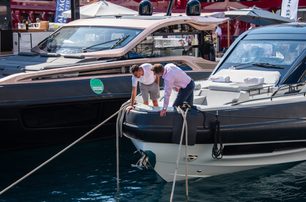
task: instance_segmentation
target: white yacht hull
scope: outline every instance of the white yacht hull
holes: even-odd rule
[[[246,155],[225,156],[221,159],[213,159],[211,154],[213,145],[211,144],[199,144],[192,146],[188,146],[188,178],[202,178],[231,173],[267,166],[302,161],[306,160],[306,149],[298,149],[275,152],[269,153]],[[137,150],[144,151],[150,151],[154,153],[156,158],[156,163],[154,167],[155,171],[165,180],[169,182],[173,181],[174,173],[175,171],[179,145],[175,144],[156,143],[144,142],[143,141],[131,138],[132,142],[136,146]],[[183,144],[181,151],[179,166],[177,173],[177,180],[185,180],[185,147]]]

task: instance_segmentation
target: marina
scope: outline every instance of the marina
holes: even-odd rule
[[[0,163],[0,202],[29,201],[227,201],[304,201],[306,184],[306,113],[303,109],[306,104],[306,25],[298,15],[298,0],[282,0],[282,10],[276,11],[254,6],[247,8],[248,3],[225,0],[216,3],[196,0],[180,1],[170,0],[166,9],[164,0],[159,9],[153,6],[160,3],[142,0],[137,5],[138,11],[105,0],[90,2],[74,0],[39,2],[32,5],[57,6],[48,13],[54,16],[54,23],[50,23],[46,15],[32,12],[26,13],[20,18],[16,4],[21,7],[31,4],[16,2],[11,12],[11,1],[0,2]],[[23,45],[26,34],[30,36],[29,49],[23,52]],[[4,44],[2,34],[9,36]],[[12,27],[17,27],[17,33],[12,33]],[[250,26],[240,30],[239,25]],[[234,22],[234,32],[230,29]]]
[[[104,141],[85,142],[73,148],[44,168],[4,194],[0,198],[0,202],[17,202],[22,200],[31,202],[42,201],[116,201],[116,197],[120,195],[120,201],[169,201],[172,183],[167,183],[159,177],[154,170],[140,170],[130,165],[137,161],[138,155],[131,156],[135,150],[131,142],[121,140],[120,173],[121,179],[120,190],[120,194],[115,193],[117,189],[116,180],[115,140]],[[263,170],[248,171],[237,174],[233,174],[203,179],[191,180],[189,186],[190,192],[189,197],[190,201],[215,201],[219,202],[226,201],[302,201],[306,199],[305,191],[306,183],[306,174],[305,163],[301,163],[296,165],[286,165],[279,168],[270,168]],[[24,151],[1,153],[0,158],[2,165],[0,169],[1,173],[1,187],[5,187],[9,183],[18,178],[54,153],[58,151],[61,147],[50,147],[43,149],[33,149]],[[185,201],[185,184],[177,182],[174,201]]]
[[[129,69],[132,65],[146,63],[163,63],[174,62],[189,73],[195,80],[208,77],[217,62],[206,60],[202,48],[204,41],[198,40],[205,35],[206,31],[213,29],[215,25],[224,22],[224,19],[202,16],[191,17],[187,16],[137,16],[133,17],[119,18],[111,17],[99,19],[95,18],[76,21],[67,24],[42,41],[38,46],[34,47],[32,52],[2,58],[0,66],[3,77],[0,81],[0,94],[4,96],[0,97],[0,107],[2,111],[0,121],[0,125],[7,133],[0,137],[1,150],[24,148],[61,143],[69,143],[115,112],[123,102],[129,99],[130,93],[130,78]],[[108,135],[115,133],[114,120],[96,131]],[[88,43],[79,44],[77,35],[89,32],[83,39]],[[190,45],[185,40],[190,36],[194,41]],[[180,45],[179,40],[183,40],[187,44]],[[108,29],[112,24],[116,26],[112,30]],[[185,53],[184,49],[188,49],[189,53]],[[100,90],[94,91],[97,86]],[[56,45],[57,41],[63,42]],[[88,27],[89,23],[94,27]]]

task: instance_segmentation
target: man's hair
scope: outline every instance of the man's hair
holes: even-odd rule
[[[140,66],[138,65],[132,65],[130,68],[130,73],[133,74],[139,70],[140,68]]]
[[[161,64],[154,64],[152,68],[152,71],[156,74],[162,73],[164,69],[163,65]]]

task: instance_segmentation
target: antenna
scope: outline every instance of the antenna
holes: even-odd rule
[[[173,6],[174,0],[170,0],[169,3],[167,10],[166,16],[171,16]]]

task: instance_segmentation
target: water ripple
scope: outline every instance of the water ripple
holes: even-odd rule
[[[129,166],[137,161],[139,156],[133,156],[134,147],[128,141],[121,143],[120,170],[120,179],[119,190],[117,190],[116,169],[115,144],[114,140],[97,142],[81,144],[45,167],[0,197],[0,202],[17,202],[21,201],[32,202],[43,201],[47,202],[86,201],[100,201],[113,202],[118,200],[122,202],[129,201],[142,202],[169,201],[172,184],[164,181],[152,170],[140,170]],[[189,181],[189,201],[196,202],[227,202],[280,201],[306,201],[306,162],[304,163],[284,165],[242,172],[234,174],[219,176],[203,179],[194,179]],[[0,162],[6,162],[0,169],[0,185],[3,188],[30,170],[52,154],[59,148],[52,149],[16,152],[9,154],[0,154]],[[177,182],[174,195],[174,201],[185,201],[185,182]],[[16,166],[16,162],[20,162],[21,167]],[[32,159],[24,158],[31,155]]]

